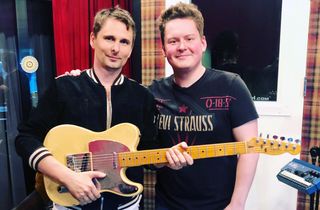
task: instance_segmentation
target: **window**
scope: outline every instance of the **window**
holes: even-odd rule
[[[204,62],[205,66],[233,72],[240,75],[247,85],[252,95],[253,101],[277,101],[277,91],[280,37],[281,15],[282,1],[276,0],[267,1],[263,0],[228,1],[228,3],[218,0],[205,1],[197,0],[191,1],[197,5],[203,14],[205,21],[205,33],[208,44],[208,46]]]

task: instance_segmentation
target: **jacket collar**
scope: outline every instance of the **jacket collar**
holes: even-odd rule
[[[86,72],[89,77],[96,83],[100,83],[100,82],[93,69],[91,68],[92,69],[87,69]],[[124,81],[124,76],[123,74],[119,74],[119,75],[115,81],[114,81],[113,85],[122,85]]]

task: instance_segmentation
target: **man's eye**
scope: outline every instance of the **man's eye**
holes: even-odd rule
[[[121,40],[120,43],[124,45],[129,45],[129,41],[127,40]]]
[[[188,40],[186,41],[192,41],[196,38],[192,37],[190,37],[186,39]]]
[[[110,41],[114,41],[114,38],[112,37],[104,37],[105,40]]]

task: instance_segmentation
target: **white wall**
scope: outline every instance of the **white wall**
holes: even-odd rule
[[[277,102],[256,102],[256,106],[259,114],[259,131],[265,135],[268,134],[296,138],[301,139],[302,122],[304,77],[306,68],[307,41],[310,3],[310,0],[283,0],[282,12],[280,45],[279,66],[278,95]],[[277,180],[276,176],[283,166],[284,166],[294,158],[299,158],[299,156],[293,156],[288,154],[284,154],[276,156],[270,156],[262,154],[259,161],[256,175],[247,202],[246,210],[279,210],[288,209],[286,210],[296,209],[297,190]],[[166,7],[167,7],[181,0],[166,0]],[[172,75],[172,70],[167,63],[166,68],[166,75]],[[184,0],[184,2],[191,2],[188,0]]]
[[[304,79],[306,68],[306,60],[307,46],[308,28],[310,4],[310,0],[283,0],[281,27],[280,50],[279,62],[278,99],[276,103],[268,102],[255,103],[260,116],[259,123],[259,131],[265,134],[274,134],[301,139],[303,104],[303,95]],[[287,154],[276,156],[276,157],[261,155],[260,158],[256,175],[247,203],[247,210],[259,209],[260,210],[267,210],[271,209],[275,210],[292,209],[296,209],[297,199],[297,190],[277,180],[276,176],[283,166],[284,166],[294,158],[300,158]]]

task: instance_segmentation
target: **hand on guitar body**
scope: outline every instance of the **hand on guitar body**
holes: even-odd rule
[[[67,187],[68,190],[72,195],[75,198],[80,202],[80,205],[84,205],[92,202],[100,198],[100,191],[99,182],[92,181],[96,178],[102,178],[106,175],[105,174],[101,172],[95,171],[82,172],[78,173],[71,171],[70,178],[66,179],[66,182],[62,184]]]
[[[67,188],[69,193],[76,199],[79,201],[80,205],[84,205],[92,202],[100,198],[100,189],[99,182],[93,182],[97,178],[101,178],[106,177],[104,173],[97,171],[88,171],[79,173],[71,170],[59,162],[52,156],[47,156],[40,162],[38,166],[38,170],[45,175],[55,180],[60,183]]]

